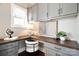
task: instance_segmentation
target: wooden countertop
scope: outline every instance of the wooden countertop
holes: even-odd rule
[[[66,40],[62,42],[61,40],[55,38],[51,38],[42,36],[31,36],[34,38],[38,40],[39,40],[53,44],[60,45],[61,46],[70,48],[79,50],[79,45],[76,41]]]
[[[15,40],[8,40],[0,39],[0,45],[3,44],[9,43],[17,41],[25,40],[30,37],[28,36],[21,36],[19,37]]]
[[[61,40],[57,40],[56,38],[52,38],[41,36],[32,36],[32,38],[35,38],[33,39],[38,40],[46,42],[53,44],[54,44],[66,47],[79,50],[79,44],[75,41],[67,40],[62,42]],[[26,39],[30,37],[28,36],[19,36],[21,37],[17,37],[19,38],[15,40],[6,40],[0,39],[0,45],[3,44],[4,44],[17,41],[26,40],[28,40]]]

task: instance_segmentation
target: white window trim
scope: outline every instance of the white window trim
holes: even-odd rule
[[[27,24],[27,20],[25,20],[25,22],[24,26],[22,26],[14,25],[14,18],[13,13],[13,9],[15,5],[18,6],[19,6],[19,5],[12,3],[11,4],[11,27],[16,27],[21,28],[25,28]],[[20,6],[20,7],[24,9],[24,8]],[[27,18],[27,13],[26,16]],[[25,10],[26,12],[26,9]]]

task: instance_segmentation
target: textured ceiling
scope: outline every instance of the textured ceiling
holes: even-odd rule
[[[31,7],[36,3],[16,3],[19,5],[25,8],[27,8]]]

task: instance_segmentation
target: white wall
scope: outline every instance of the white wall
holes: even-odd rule
[[[58,21],[58,31],[64,31],[68,33],[68,37],[72,40],[78,41],[79,39],[79,14],[77,17],[73,16],[75,17],[71,17],[60,19]]]
[[[77,36],[76,36],[78,43],[79,41],[79,14],[78,14],[76,22],[76,32]]]
[[[14,31],[14,32],[13,36],[20,35],[18,34],[24,33],[26,32],[22,32],[26,30],[22,28],[11,28],[11,6],[9,3],[0,3],[0,38],[3,37],[7,36],[5,34],[7,28],[10,28]]]

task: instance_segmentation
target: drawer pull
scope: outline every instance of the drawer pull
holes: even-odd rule
[[[59,50],[61,50],[61,48],[55,47],[53,47]]]
[[[61,56],[61,55],[56,53],[56,56]]]

